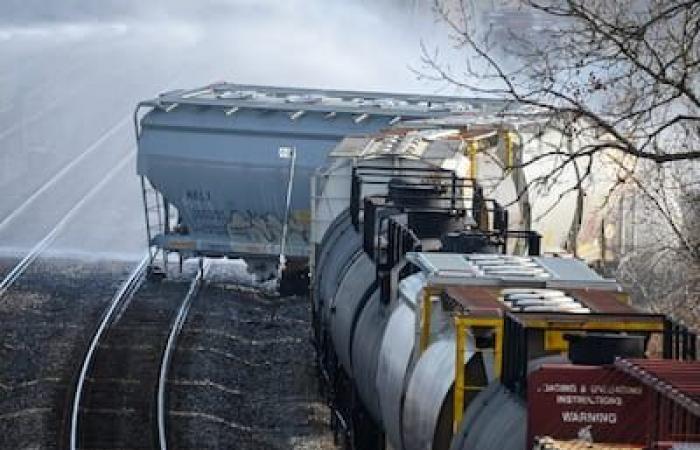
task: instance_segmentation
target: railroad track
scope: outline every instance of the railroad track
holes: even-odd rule
[[[178,336],[187,316],[192,301],[197,295],[209,267],[208,262],[201,266],[184,294],[185,283],[144,283],[149,258],[144,258],[115,295],[102,318],[91,340],[76,378],[66,432],[68,449],[152,448],[167,449],[167,379]]]
[[[0,281],[0,300],[11,287],[58,237],[81,211],[83,207],[99,195],[107,185],[113,181],[118,173],[136,156],[136,150],[134,146],[121,156],[116,165],[109,167],[99,182],[93,186],[83,195],[76,202],[36,244],[8,271]],[[29,207],[42,196],[54,189],[59,182],[67,178],[85,159],[93,154],[98,150],[110,139],[116,135],[127,125],[133,122],[133,113],[129,113],[114,124],[75,158],[69,162],[55,173],[8,215],[0,220],[0,232],[13,222],[22,217]],[[174,85],[177,81],[172,81],[168,86]]]
[[[135,153],[129,152],[127,155],[123,156],[116,166],[111,168],[100,182],[92,187],[63,217],[27,254],[12,269],[0,282],[0,299],[5,293],[40,255],[50,244],[54,242],[61,232],[77,214],[83,206],[96,197],[99,192],[129,163],[131,159],[135,157]]]

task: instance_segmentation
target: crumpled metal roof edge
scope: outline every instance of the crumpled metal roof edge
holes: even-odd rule
[[[512,111],[515,105],[512,101],[503,99],[396,93],[286,87],[252,85],[228,83],[217,83],[198,88],[187,90],[175,90],[163,93],[156,98],[142,103],[156,105],[190,104],[206,106],[237,107],[292,111],[297,110],[329,112],[328,111],[367,113],[385,115],[404,115],[412,117],[440,117],[446,115],[473,112],[482,114],[485,108],[491,111]]]

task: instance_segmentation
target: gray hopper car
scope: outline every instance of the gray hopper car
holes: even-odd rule
[[[139,104],[135,116],[138,145],[138,172],[143,181],[149,246],[189,257],[199,256],[245,258],[249,268],[263,279],[272,277],[281,254],[288,260],[305,264],[309,254],[310,198],[311,177],[337,143],[346,137],[372,133],[408,120],[435,118],[466,111],[490,111],[504,108],[501,101],[385,93],[267,87],[221,83],[197,89],[173,91]]]

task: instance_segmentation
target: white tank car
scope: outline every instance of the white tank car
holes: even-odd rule
[[[387,444],[394,450],[455,449],[524,449],[526,441],[527,401],[505,385],[501,360],[502,330],[497,332],[495,340],[486,331],[489,324],[500,323],[503,314],[536,314],[546,320],[586,324],[605,319],[606,309],[636,314],[632,308],[618,303],[619,287],[613,280],[604,280],[579,259],[555,257],[517,257],[495,254],[410,253],[407,258],[421,270],[399,282],[397,298],[392,302],[381,302],[377,288],[352,315],[352,319],[328,322],[329,327],[348,327],[346,331],[331,330],[332,339],[341,334],[352,335],[342,341],[344,346],[352,342],[351,355],[339,358],[356,388],[358,397],[382,432]],[[549,343],[545,333],[535,333],[530,337],[526,363],[529,371],[545,363],[570,363],[566,357],[561,356],[562,347]],[[355,287],[351,280],[359,274],[350,268],[336,295],[356,307],[352,296],[362,296],[361,291],[347,292]],[[459,389],[463,394],[459,404],[464,413],[456,416],[457,353],[462,353],[463,375]],[[457,330],[457,317],[476,326],[461,332]],[[339,308],[329,314],[348,314],[352,311]],[[581,291],[591,294],[589,298],[569,293]],[[455,308],[455,302],[470,305],[467,309]],[[491,307],[479,309],[487,296]],[[363,287],[371,285],[370,279],[359,282]],[[346,351],[335,344],[336,351]],[[532,289],[533,282],[542,287]]]
[[[509,203],[517,191],[515,177],[538,176],[527,168],[503,172],[505,161],[532,158],[541,150],[525,145],[517,155],[523,127],[513,126],[505,133],[501,122],[495,127],[483,118],[466,123],[464,119],[424,121],[369,136],[346,138],[330,153],[326,164],[316,172],[312,184],[313,312],[321,363],[333,388],[335,401],[355,421],[372,423],[355,429],[355,448],[380,448],[386,444],[395,450],[497,448],[524,449],[526,412],[524,400],[502,385],[501,349],[503,334],[493,331],[504,313],[569,315],[595,321],[604,309],[584,301],[577,290],[593,292],[627,312],[634,310],[617,306],[619,287],[614,281],[602,279],[582,261],[571,258],[486,253],[464,254],[446,252],[447,241],[439,237],[468,229],[486,233],[517,227],[527,216],[522,203],[512,203],[508,224],[497,223],[495,214],[482,216],[479,208],[474,209],[476,186],[466,182],[472,176],[502,203]],[[449,202],[467,213],[456,223],[434,216],[434,230],[411,217],[409,197],[394,197],[392,193],[411,184],[415,188],[423,184],[437,188],[443,198],[437,203],[425,203],[421,214],[431,214],[432,208]],[[424,252],[396,259],[387,285],[380,275],[384,259],[394,250],[390,241],[391,229],[376,222],[376,217],[392,217],[402,223]],[[574,215],[562,206],[557,221],[538,221],[534,224],[551,230],[550,243],[556,250],[566,239]],[[534,335],[526,363],[533,367],[542,359],[560,358],[562,347],[548,342],[542,333]],[[555,190],[529,197],[528,202],[545,202],[561,194]],[[456,199],[448,198],[453,177],[459,179]],[[527,248],[516,244],[507,247],[511,253]],[[403,272],[407,260],[417,273]],[[461,426],[465,417],[479,428]],[[406,185],[396,185],[396,178],[411,179]],[[471,305],[472,309],[455,306],[455,301]],[[373,211],[375,198],[382,208]],[[544,207],[530,207],[532,212]]]
[[[517,229],[538,231],[543,237],[542,250],[549,253],[576,253],[577,248],[584,249],[581,256],[592,262],[599,253],[596,237],[589,232],[578,235],[587,217],[598,217],[604,209],[607,196],[616,180],[621,156],[610,152],[592,159],[590,169],[588,158],[578,158],[564,165],[568,155],[604,141],[605,136],[598,136],[582,123],[575,133],[565,134],[551,117],[534,112],[519,111],[519,113],[489,114],[463,114],[440,118],[424,119],[400,123],[398,127],[439,128],[457,128],[474,133],[481,132],[483,137],[478,147],[475,173],[487,196],[498,200],[510,211],[510,226]],[[580,184],[579,178],[587,178]]]
[[[429,180],[437,174],[443,178],[438,184],[448,183],[447,174],[453,174],[460,179],[468,177],[470,160],[465,156],[465,144],[460,138],[459,130],[422,130],[416,131],[396,130],[373,136],[346,138],[330,153],[326,164],[317,171],[312,180],[311,260],[313,273],[314,309],[317,318],[330,333],[340,362],[349,371],[352,366],[352,338],[355,324],[363,305],[373,293],[370,289],[375,277],[376,268],[364,251],[359,231],[353,226],[350,212],[353,170],[364,167],[372,173],[372,184],[365,185],[361,197],[387,195],[390,180],[404,174],[417,174],[416,179]],[[458,206],[464,208],[471,195],[466,186],[456,188]]]
[[[420,280],[413,276],[402,281],[398,306],[393,311],[383,306],[379,300],[380,289],[376,282],[376,264],[363,249],[362,233],[353,223],[352,212],[353,174],[363,173],[371,179],[357,195],[364,197],[389,195],[391,180],[398,176],[409,176],[434,185],[450,188],[452,175],[462,183],[475,173],[486,185],[500,170],[493,130],[468,131],[464,128],[425,129],[421,130],[403,128],[373,136],[345,138],[328,156],[327,164],[318,170],[312,182],[312,222],[311,231],[315,329],[325,359],[338,366],[355,383],[358,395],[374,422],[383,426],[395,448],[402,448],[402,417],[409,423],[407,440],[421,448],[439,422],[442,404],[452,382],[441,375],[454,372],[454,349],[448,317],[440,317],[437,308],[432,318],[437,334],[431,338],[444,342],[431,348],[416,368],[414,381],[404,389],[404,380],[410,361],[418,363],[412,343],[416,340],[415,311],[420,291]],[[474,186],[461,184],[456,191],[455,206],[470,210]],[[490,190],[512,197],[515,191],[505,181]],[[469,365],[475,373],[483,372],[483,357]],[[424,236],[423,245],[437,247],[437,236]],[[471,213],[464,216],[461,228],[474,224]],[[470,142],[480,145],[480,152],[470,153]],[[442,380],[437,384],[426,384],[420,380]]]
[[[515,201],[517,193],[513,178],[504,174],[506,155],[502,119],[486,118],[482,119],[466,118],[426,121],[408,121],[380,134],[346,138],[329,153],[325,164],[317,170],[312,180],[311,195],[312,199],[311,222],[311,254],[313,258],[331,223],[350,206],[352,170],[354,166],[362,162],[375,166],[416,169],[423,168],[440,169],[454,173],[458,178],[475,178],[484,189],[484,195],[508,206],[510,225],[521,229],[521,209]],[[365,195],[386,194],[386,186],[378,184],[366,187]],[[462,204],[470,199],[471,192],[462,192]]]

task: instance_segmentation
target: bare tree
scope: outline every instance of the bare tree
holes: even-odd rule
[[[621,272],[629,281],[662,278],[670,291],[686,291],[684,298],[697,297],[700,256],[700,27],[700,2],[677,0],[523,0],[500,1],[500,13],[489,17],[477,2],[466,0],[433,0],[438,18],[447,25],[453,46],[450,51],[423,46],[423,60],[426,66],[421,75],[445,82],[473,94],[504,97],[521,106],[528,106],[549,118],[547,126],[559,129],[565,137],[596,136],[575,146],[557,144],[528,161],[518,161],[515,165],[544,164],[549,160],[552,168],[543,175],[528,181],[525,188],[556,183],[567,166],[576,171],[576,180],[561,196],[576,192],[578,205],[598,164],[604,161],[616,177],[611,186],[609,199],[622,186],[639,198],[640,217],[651,220],[654,232],[640,225],[646,240],[626,255]],[[676,294],[649,290],[648,295],[679,298]],[[653,264],[650,255],[658,255]]]
[[[439,78],[476,93],[509,97],[521,104],[534,106],[567,118],[572,125],[583,119],[599,132],[608,134],[615,139],[584,150],[587,154],[594,150],[611,149],[659,163],[700,158],[700,149],[697,145],[700,129],[700,49],[698,37],[700,30],[700,3],[695,1],[661,0],[624,0],[612,2],[603,0],[520,0],[519,13],[531,12],[550,19],[550,26],[534,34],[533,29],[507,30],[508,39],[492,39],[492,26],[476,28],[477,19],[471,15],[472,8],[467,0],[436,0],[435,8],[440,17],[449,27],[456,46],[467,51],[463,71],[457,74],[434,53],[424,51],[424,60]]]

